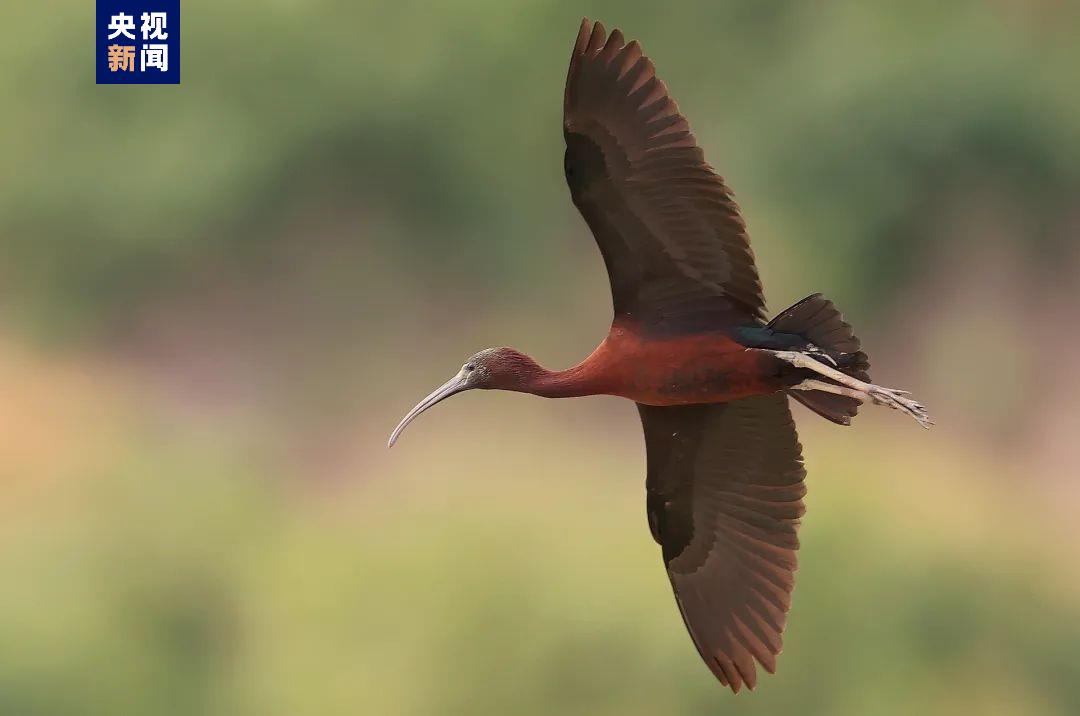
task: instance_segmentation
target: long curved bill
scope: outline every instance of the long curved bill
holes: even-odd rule
[[[388,448],[393,447],[403,430],[417,417],[423,412],[448,397],[468,389],[466,372],[463,368],[459,373],[427,396],[408,412],[391,434],[388,443]]]

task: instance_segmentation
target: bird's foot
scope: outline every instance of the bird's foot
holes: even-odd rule
[[[862,381],[822,362],[805,353],[794,351],[774,351],[774,355],[796,367],[808,369],[839,384],[835,386],[818,380],[805,380],[794,389],[816,390],[843,395],[862,401],[866,400],[895,409],[907,414],[922,426],[927,429],[934,424],[923,405],[910,398],[910,392],[887,388]]]
[[[870,384],[866,392],[872,402],[878,405],[883,405],[900,411],[910,416],[922,427],[928,429],[934,424],[925,407],[910,397],[910,392],[892,389]]]

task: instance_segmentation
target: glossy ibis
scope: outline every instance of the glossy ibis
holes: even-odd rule
[[[608,335],[588,358],[570,369],[552,372],[511,347],[477,352],[456,375],[414,407],[392,433],[391,446],[414,417],[447,397],[472,388],[510,390],[554,398],[606,394],[637,402],[647,448],[646,509],[650,532],[660,547],[681,615],[700,654],[717,678],[734,691],[757,685],[756,662],[773,673],[790,604],[806,471],[788,403],[789,395],[828,420],[847,426],[865,401],[905,412],[926,428],[931,423],[923,407],[905,393],[870,383],[868,359],[852,329],[829,300],[815,293],[766,321],[762,290],[743,219],[728,187],[706,162],[687,122],[638,44],[585,19],[572,51],[564,98],[565,174],[572,198],[597,241],[609,275],[615,317]]]

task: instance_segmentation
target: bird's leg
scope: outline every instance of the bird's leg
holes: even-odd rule
[[[859,380],[823,363],[808,355],[797,351],[771,351],[775,356],[797,368],[809,369],[841,385],[837,386],[821,381],[804,381],[795,389],[818,390],[843,395],[863,401],[868,400],[879,405],[884,405],[908,414],[926,429],[933,424],[923,406],[909,397],[909,392],[887,388]],[[816,386],[806,388],[807,383],[819,383],[828,388]],[[849,390],[842,392],[838,388],[845,388]]]
[[[793,390],[797,390],[810,391],[815,390],[832,394],[840,395],[854,399],[861,403],[865,402],[868,398],[866,393],[850,388],[832,383],[814,379],[806,379],[791,388]]]

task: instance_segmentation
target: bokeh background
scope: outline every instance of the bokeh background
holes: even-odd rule
[[[182,86],[94,86],[92,3],[62,0],[0,4],[0,711],[3,715],[224,714],[1080,714],[1080,472],[1077,468],[1080,333],[1080,4],[1058,0],[693,0],[675,3],[475,0],[449,3],[184,0]],[[509,343],[558,368],[584,357],[605,333],[611,310],[601,259],[562,182],[561,94],[569,50],[583,14],[640,38],[745,210],[773,311],[820,289],[857,325],[881,381],[914,390],[940,422],[929,434],[889,410],[869,409],[845,430],[795,407],[810,471],[800,576],[779,673],[735,698],[713,681],[685,635],[643,514],[644,453],[635,409],[613,398],[550,402],[512,394],[468,393],[424,416],[389,453],[384,439],[403,412],[479,348]]]

